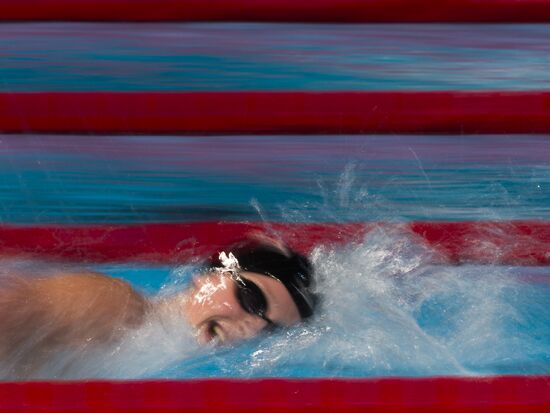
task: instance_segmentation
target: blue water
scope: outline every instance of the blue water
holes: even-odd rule
[[[83,223],[185,221],[212,219],[251,220],[267,219],[279,221],[344,221],[385,220],[550,219],[550,137],[522,135],[510,136],[330,136],[159,137],[38,136],[0,135],[0,221],[18,223]]]
[[[252,221],[264,219],[283,222],[550,219],[550,137],[545,135],[445,136],[98,136],[0,135],[0,224],[150,223],[207,220]],[[107,90],[480,90],[492,89],[539,90],[550,88],[550,25],[328,25],[190,24],[33,24],[0,25],[0,91]],[[543,267],[471,266],[433,266],[430,252],[405,234],[377,231],[355,246],[314,250],[311,258],[316,266],[324,307],[311,323],[232,347],[180,354],[167,335],[152,341],[138,337],[134,346],[141,354],[110,354],[101,368],[74,370],[73,377],[186,377],[333,376],[550,374],[550,269]],[[194,268],[150,267],[130,263],[103,265],[88,263],[89,267],[127,280],[151,297],[184,287]]]
[[[337,252],[335,256],[314,255],[324,299],[322,310],[311,323],[272,336],[262,337],[234,347],[206,350],[161,368],[148,370],[140,366],[139,377],[193,378],[218,376],[225,377],[341,377],[530,374],[550,374],[550,316],[547,304],[550,294],[550,271],[543,267],[464,266],[460,267],[431,266],[423,253],[407,240],[394,234],[378,234],[357,248]],[[95,268],[130,281],[151,295],[172,285],[184,283],[193,272],[193,268],[139,267],[116,265],[103,265]],[[125,377],[133,372],[133,367],[116,371],[105,370],[108,376]]]
[[[550,89],[550,25],[318,25],[296,24],[161,24],[3,23],[0,27],[0,91],[87,90],[436,90],[458,89],[463,90],[497,89],[520,90]]]

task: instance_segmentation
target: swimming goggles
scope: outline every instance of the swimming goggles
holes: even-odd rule
[[[231,278],[235,283],[237,288],[236,297],[241,307],[250,314],[258,316],[267,322],[269,329],[278,326],[274,322],[267,317],[268,303],[264,293],[258,285],[240,275],[241,269],[238,261],[232,253],[227,254],[224,252],[219,253],[219,259],[223,266],[215,269],[223,273],[229,274]]]
[[[266,314],[268,309],[268,304],[265,295],[258,285],[251,281],[243,277],[239,274],[232,272],[231,277],[237,286],[236,297],[241,307],[250,314],[258,316],[267,322],[270,327],[275,327],[276,323],[269,319]]]

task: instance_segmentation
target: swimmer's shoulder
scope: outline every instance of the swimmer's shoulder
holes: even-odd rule
[[[136,295],[138,294],[128,282],[102,273],[90,271],[74,271],[68,272],[62,271],[43,277],[39,277],[35,280],[36,284],[53,292],[63,293],[70,292],[76,294],[88,294],[98,292],[110,295]]]
[[[0,363],[4,360],[13,360],[16,377],[23,378],[31,375],[57,354],[67,354],[72,351],[77,351],[83,354],[88,349],[95,351],[103,346],[113,343],[122,338],[128,329],[137,328],[143,324],[148,313],[150,304],[146,298],[125,281],[99,273],[84,271],[65,271],[49,272],[47,274],[30,277],[22,275],[12,277],[0,292]]]
[[[98,320],[107,324],[118,324],[122,327],[136,327],[142,322],[149,310],[150,304],[148,299],[137,291],[126,281],[97,272],[87,271],[61,272],[42,278],[37,279],[33,284],[37,294],[41,296],[41,301],[54,312],[73,319],[86,319],[88,323]]]

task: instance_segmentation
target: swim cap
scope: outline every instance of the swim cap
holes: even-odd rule
[[[310,317],[313,313],[318,300],[313,291],[313,267],[308,258],[296,252],[289,250],[288,253],[270,244],[256,241],[245,241],[224,249],[227,254],[232,253],[237,260],[241,270],[267,275],[280,281],[286,287],[297,307],[302,319]],[[212,256],[207,264],[210,268],[223,266],[220,261],[219,254]]]

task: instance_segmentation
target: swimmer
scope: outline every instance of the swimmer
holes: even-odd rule
[[[59,353],[76,349],[97,349],[120,341],[128,331],[139,328],[152,313],[166,311],[181,316],[181,322],[191,326],[200,344],[228,344],[251,338],[265,331],[292,326],[311,316],[315,309],[316,297],[313,291],[313,272],[311,264],[307,258],[281,245],[254,240],[247,240],[228,248],[209,259],[188,288],[168,298],[156,300],[144,296],[135,290],[125,281],[94,272],[77,272],[57,273],[47,277],[6,277],[0,286],[0,367],[7,360],[18,360],[15,375],[22,378],[29,377],[47,361]]]

